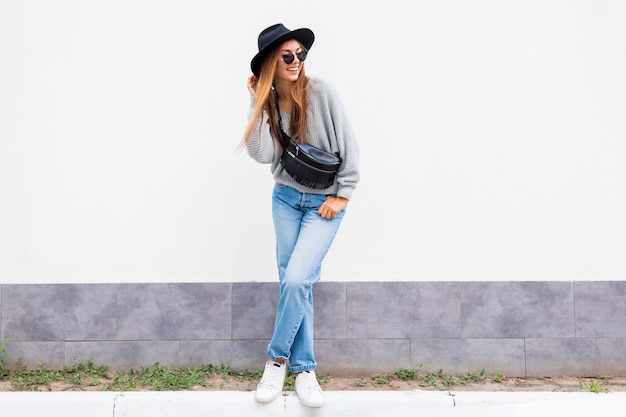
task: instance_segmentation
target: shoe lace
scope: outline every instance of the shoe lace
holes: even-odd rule
[[[317,380],[315,373],[308,371],[304,371],[301,376],[302,382],[301,386],[306,392],[313,391],[322,391]]]
[[[281,370],[281,366],[278,362],[273,362],[266,367],[260,382],[261,385],[271,386],[275,385],[278,381],[280,374]]]

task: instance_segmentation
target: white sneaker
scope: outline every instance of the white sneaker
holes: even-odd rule
[[[301,403],[307,406],[316,408],[324,406],[325,400],[314,371],[305,371],[297,374],[295,381],[295,390]]]
[[[280,396],[283,391],[284,383],[287,372],[287,367],[285,363],[281,363],[270,360],[266,363],[262,378],[257,387],[255,397],[257,402],[268,403],[273,401]]]

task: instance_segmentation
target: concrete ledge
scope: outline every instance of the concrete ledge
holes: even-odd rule
[[[408,391],[404,392],[372,391],[353,392],[347,391],[325,392],[326,406],[320,409],[311,409],[301,405],[295,394],[289,393],[269,404],[256,404],[253,392],[229,392],[204,391],[200,392],[140,392],[110,393],[106,392],[0,393],[3,414],[12,416],[51,417],[116,417],[120,416],[149,417],[159,416],[164,417],[200,417],[211,415],[227,417],[254,416],[283,416],[300,417],[320,415],[331,415],[335,417],[377,417],[415,415],[434,415],[442,417],[462,415],[466,417],[481,416],[581,415],[622,416],[626,393],[595,394],[591,393],[507,392],[472,392]]]

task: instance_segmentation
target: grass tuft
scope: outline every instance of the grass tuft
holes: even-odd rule
[[[4,381],[10,381],[13,389],[17,391],[50,391],[54,383],[65,384],[70,389],[98,389],[104,391],[128,391],[143,390],[166,391],[191,390],[195,387],[207,387],[217,380],[218,388],[231,378],[242,382],[255,381],[261,378],[262,371],[253,371],[235,372],[226,365],[215,366],[210,364],[197,367],[188,367],[174,368],[157,363],[152,367],[119,371],[111,374],[106,366],[95,366],[91,359],[85,364],[79,363],[61,370],[49,370],[42,364],[35,370],[28,371],[19,360],[16,364],[17,370],[12,371],[1,368]]]

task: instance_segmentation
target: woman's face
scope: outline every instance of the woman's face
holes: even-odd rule
[[[283,80],[288,81],[295,82],[298,78],[303,66],[303,62],[300,61],[296,54],[303,51],[303,49],[299,42],[295,40],[288,40],[279,47],[279,56],[277,60],[277,66],[276,77]],[[289,64],[284,62],[283,55],[293,54],[293,61]]]

